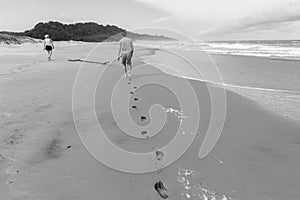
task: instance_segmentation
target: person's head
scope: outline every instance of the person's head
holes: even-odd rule
[[[49,38],[49,35],[47,33],[44,37],[46,38],[44,39]]]
[[[122,34],[123,37],[126,37],[127,33],[126,31],[123,31]]]

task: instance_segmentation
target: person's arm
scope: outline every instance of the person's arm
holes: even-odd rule
[[[46,48],[46,43],[44,39],[44,51]]]
[[[54,45],[53,40],[51,40],[52,46],[53,50],[54,49]]]
[[[122,46],[121,40],[119,43],[119,48],[118,55],[117,59],[119,60],[120,59],[120,55]]]
[[[134,49],[133,42],[132,40],[131,43],[131,47],[132,51],[131,52],[131,56],[133,56]]]

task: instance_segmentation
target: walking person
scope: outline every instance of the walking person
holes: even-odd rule
[[[125,72],[125,76],[126,78],[131,76],[132,65],[131,61],[133,54],[134,49],[133,44],[133,40],[127,37],[126,38],[127,34],[125,30],[123,33],[122,31],[122,38],[119,42],[120,45],[118,55],[118,61],[121,57],[121,61],[124,67]]]
[[[45,35],[44,44],[44,51],[45,49],[48,53],[48,59],[50,62],[52,54],[52,50],[54,49],[53,41],[52,40],[49,36],[48,34]]]

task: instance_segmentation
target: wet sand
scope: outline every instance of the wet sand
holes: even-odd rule
[[[197,155],[210,119],[210,100],[207,86],[214,90],[220,90],[216,87],[208,86],[203,82],[189,80],[198,97],[201,117],[198,134],[190,149],[178,160],[170,166],[160,171],[144,174],[129,174],[116,171],[105,166],[91,156],[80,141],[74,125],[72,106],[72,92],[76,74],[82,63],[67,62],[67,59],[84,59],[95,44],[83,45],[56,45],[52,61],[48,62],[45,54],[38,45],[16,47],[18,54],[1,55],[1,66],[23,70],[13,70],[3,73],[0,78],[1,107],[0,136],[0,199],[67,199],[162,199],[153,188],[156,182],[161,181],[170,193],[169,199],[203,199],[207,198],[228,199],[298,199],[299,195],[298,185],[300,184],[300,162],[299,158],[300,148],[300,128],[298,124],[269,112],[256,103],[227,90],[227,116],[221,137],[215,148],[205,159],[199,160]],[[148,140],[133,139],[121,132],[116,125],[108,105],[112,86],[124,72],[120,64],[116,62],[108,67],[91,63],[83,65],[96,71],[106,70],[106,74],[96,92],[96,109],[99,122],[109,134],[108,137],[117,145],[128,150],[143,151],[153,151],[153,144],[158,148],[166,144],[174,135],[171,131],[178,122],[177,118],[170,114],[171,125],[165,127],[160,134]],[[141,116],[146,116],[145,124],[149,119],[147,108],[155,101],[165,102],[167,107],[178,108],[178,103],[167,89],[159,88],[134,88],[138,79],[144,76],[170,76],[149,65],[147,71],[133,73],[132,83],[124,82],[133,92],[129,106],[138,106],[130,109],[134,122],[142,125]],[[89,56],[89,60],[104,62],[115,57],[117,50],[117,45],[107,45],[106,47],[97,49]],[[89,119],[81,121],[77,126],[88,127]],[[134,62],[135,66],[141,62],[136,54]],[[86,112],[84,107],[73,112]],[[29,51],[33,54],[25,55]],[[159,90],[161,95],[155,94]]]

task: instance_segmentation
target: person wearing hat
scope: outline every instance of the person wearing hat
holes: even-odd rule
[[[44,44],[44,51],[45,49],[48,53],[48,59],[50,62],[52,54],[52,50],[54,49],[53,41],[51,39],[48,34],[45,35]]]

